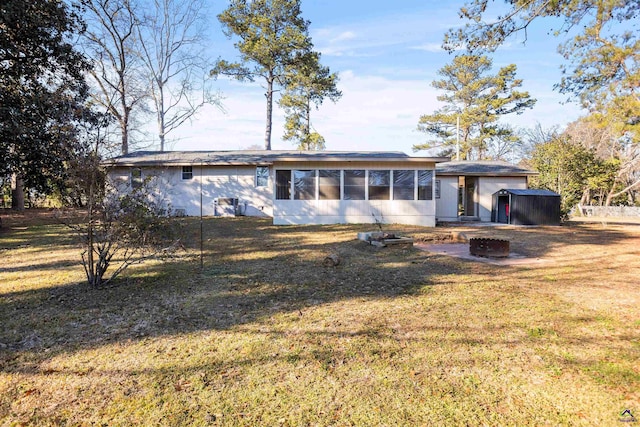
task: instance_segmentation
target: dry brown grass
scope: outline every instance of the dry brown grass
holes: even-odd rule
[[[357,232],[372,230],[371,225],[275,227],[265,220],[240,218],[205,220],[205,269],[199,272],[198,220],[188,220],[189,251],[166,263],[152,262],[133,268],[118,286],[92,292],[83,287],[77,249],[64,226],[33,225],[0,233],[0,425],[568,425],[620,425],[620,412],[628,408],[640,419],[640,227],[589,225],[520,228],[504,227],[458,229],[474,235],[508,238],[514,252],[549,259],[545,264],[504,267],[434,255],[413,249],[376,249],[354,239]],[[387,228],[427,241],[450,230],[394,226]],[[335,269],[321,266],[328,252],[339,253],[343,261]]]

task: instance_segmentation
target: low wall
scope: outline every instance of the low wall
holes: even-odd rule
[[[640,207],[618,206],[583,206],[579,208],[579,212],[575,212],[578,208],[574,209],[575,214],[583,216],[606,217],[640,217]]]

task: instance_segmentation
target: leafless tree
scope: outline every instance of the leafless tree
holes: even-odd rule
[[[190,119],[206,104],[221,106],[220,97],[212,91],[208,76],[211,65],[207,62],[204,50],[206,13],[204,0],[150,0],[150,4],[145,8],[146,12],[140,24],[136,28],[138,36],[141,61],[145,64],[145,75],[149,82],[149,92],[157,121],[157,128],[161,151],[165,150],[165,141],[168,134]]]
[[[143,112],[148,98],[148,85],[145,78],[144,65],[139,54],[139,42],[137,28],[140,24],[136,2],[132,0],[85,0],[85,21],[87,25],[84,44],[85,52],[93,61],[93,67],[90,72],[96,85],[93,94],[94,101],[105,109],[116,121],[120,135],[120,154],[129,153],[131,142],[131,125],[136,112]]]

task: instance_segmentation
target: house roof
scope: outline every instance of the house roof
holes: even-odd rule
[[[467,176],[525,176],[536,175],[539,173],[504,161],[453,161],[449,162],[436,164],[436,175]]]
[[[169,165],[176,166],[200,164],[215,165],[269,165],[275,162],[318,161],[365,162],[378,161],[397,162],[444,162],[450,160],[446,157],[413,157],[401,152],[381,151],[298,151],[276,150],[239,150],[237,151],[167,151],[163,152],[151,151],[140,151],[113,158],[104,163],[108,166],[140,166]]]
[[[543,189],[502,189],[496,193],[510,193],[514,195],[535,196],[547,196],[560,197],[560,194],[554,192],[549,190]]]

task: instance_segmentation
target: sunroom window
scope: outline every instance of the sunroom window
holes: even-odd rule
[[[319,199],[324,200],[340,200],[340,180],[341,170],[319,170]]]
[[[433,171],[429,170],[423,170],[418,172],[418,200],[433,200]]]
[[[365,176],[365,170],[344,170],[344,200],[365,200],[365,189],[366,183]]]
[[[276,170],[276,199],[283,200],[287,200],[291,198],[291,170]]]
[[[393,200],[414,200],[415,180],[415,170],[393,170]]]
[[[369,195],[369,200],[390,200],[390,170],[370,170],[369,173],[368,185]]]
[[[299,200],[312,200],[316,199],[316,170],[294,170],[294,199]]]

